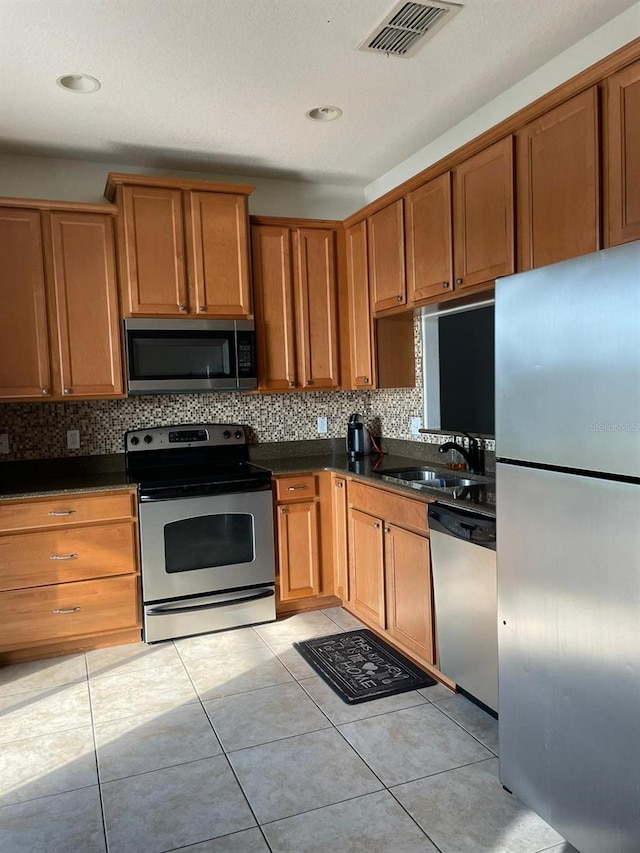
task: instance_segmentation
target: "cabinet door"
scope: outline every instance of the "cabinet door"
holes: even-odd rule
[[[452,202],[451,193],[451,173],[447,172],[408,194],[405,200],[405,236],[407,271],[407,294],[409,303],[415,303],[453,290]]]
[[[509,275],[515,271],[514,218],[514,182],[513,137],[509,136],[465,161],[454,170],[454,229],[455,285],[456,289],[492,281],[501,276]]]
[[[348,578],[347,527],[347,496],[346,479],[339,477],[332,477],[332,511],[333,533],[333,556],[334,572],[335,594],[344,601],[349,599]]]
[[[318,531],[318,503],[312,502],[291,503],[277,508],[278,547],[280,586],[280,599],[284,601],[318,595],[320,573]]]
[[[374,312],[406,304],[406,289],[404,243],[403,200],[401,199],[368,218],[368,237],[370,286]]]
[[[256,335],[258,351],[259,387],[263,390],[281,390],[296,387],[294,314],[290,231],[287,227],[271,226],[251,226],[253,271],[256,305]]]
[[[102,214],[55,212],[48,215],[50,247],[48,254],[48,275],[50,286],[51,337],[60,388],[64,396],[123,396],[122,366],[112,216]]]
[[[134,316],[159,315],[184,315],[188,310],[187,287],[184,252],[184,231],[182,209],[182,194],[180,190],[147,187],[125,186],[119,192],[118,198],[121,210],[121,235],[120,243],[122,284],[124,295],[124,313]]]
[[[293,233],[294,257],[294,275],[297,321],[297,362],[300,385],[312,389],[338,388],[340,382],[338,360],[338,331],[336,307],[336,255],[334,231],[327,229],[296,229]]]
[[[250,292],[248,219],[247,198],[243,195],[208,192],[187,192],[187,208],[188,253],[192,287],[191,312],[204,317],[208,316],[241,318],[251,315],[252,311]]]
[[[352,610],[367,622],[381,629],[385,628],[384,552],[382,520],[350,508],[349,515],[349,601]]]
[[[352,388],[371,388],[376,386],[375,373],[374,332],[370,308],[367,249],[367,224],[365,220],[346,229],[348,292],[350,359]]]
[[[387,609],[387,632],[410,651],[415,653],[421,660],[430,664],[434,663],[432,602],[432,590],[429,539],[387,523],[385,530],[386,597]]]
[[[596,251],[600,248],[598,114],[597,88],[593,87],[552,110],[517,132],[517,160],[519,269],[524,270],[539,267]]]
[[[0,398],[11,399],[42,397],[50,394],[51,383],[40,216],[39,211],[23,209],[0,208],[0,382]]]
[[[605,132],[607,156],[607,246],[613,246],[640,238],[640,60],[606,80],[606,123]]]

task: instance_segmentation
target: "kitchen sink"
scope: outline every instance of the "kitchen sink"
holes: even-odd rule
[[[447,471],[423,467],[411,469],[405,469],[381,472],[382,479],[392,482],[401,482],[414,488],[441,489],[455,489],[470,488],[480,486],[488,481],[484,478],[472,479],[456,476]]]

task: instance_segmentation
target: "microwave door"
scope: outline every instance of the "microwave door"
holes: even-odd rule
[[[192,329],[184,327],[180,328],[160,329],[153,328],[127,329],[128,388],[130,393],[175,393],[234,389],[238,387],[238,364],[235,329]]]

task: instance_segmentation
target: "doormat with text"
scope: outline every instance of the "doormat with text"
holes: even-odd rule
[[[355,704],[434,685],[435,681],[393,648],[365,628],[353,631],[296,642],[293,646],[346,703]]]

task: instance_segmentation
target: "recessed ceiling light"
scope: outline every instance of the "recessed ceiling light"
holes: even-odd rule
[[[65,90],[77,93],[92,93],[97,91],[102,87],[100,82],[97,78],[85,74],[74,73],[62,75],[55,80],[59,86]]]
[[[306,117],[312,121],[323,122],[331,121],[339,118],[342,114],[342,110],[336,106],[324,105],[312,108],[306,112]]]

